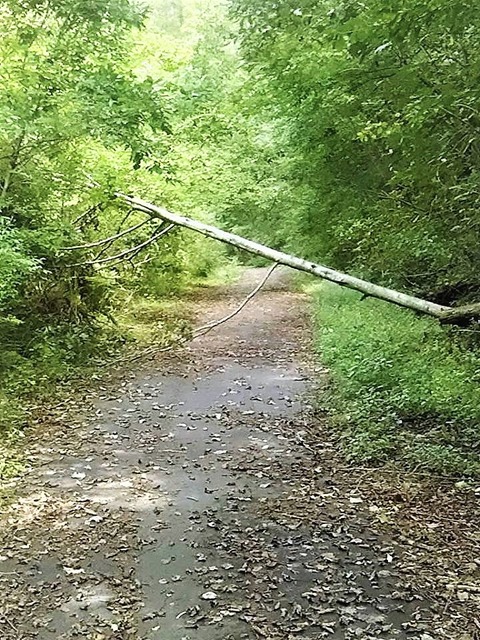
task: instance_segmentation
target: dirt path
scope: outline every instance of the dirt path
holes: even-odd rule
[[[127,378],[114,389],[101,389],[87,401],[80,419],[51,426],[30,448],[31,470],[21,482],[18,499],[4,514],[0,557],[1,639],[217,640],[319,638],[371,640],[461,638],[450,634],[434,602],[414,585],[415,565],[404,541],[374,532],[371,504],[366,504],[357,478],[337,480],[332,468],[333,445],[321,435],[309,405],[311,371],[306,358],[308,335],[304,297],[287,289],[282,274],[239,317],[199,340],[180,355],[162,359]],[[239,284],[197,302],[198,323],[222,316],[262,278],[262,270],[248,270]],[[312,447],[312,424],[318,439]]]

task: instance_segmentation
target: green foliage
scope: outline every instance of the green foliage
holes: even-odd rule
[[[381,0],[266,2],[259,0],[230,0],[230,21],[219,11],[212,22],[215,34],[200,42],[184,76],[185,93],[179,107],[184,116],[179,126],[182,142],[176,161],[184,180],[179,207],[196,215],[210,209],[224,226],[253,239],[448,305],[480,299],[480,237],[479,196],[480,157],[476,132],[480,110],[479,68],[480,14],[474,4],[441,0],[403,0],[393,8]],[[337,393],[349,440],[346,449],[357,459],[381,460],[396,456],[412,467],[472,473],[478,471],[478,342],[475,335],[445,332],[431,322],[377,303],[354,304],[348,294],[338,312],[330,311],[344,299],[330,293],[321,341],[335,378]],[[234,32],[235,45],[227,39]]]
[[[124,63],[129,29],[140,24],[142,16],[129,2],[119,0],[103,3],[89,3],[86,14],[84,3],[64,0],[53,3],[3,3],[0,13],[0,25],[5,36],[0,45],[0,124],[0,207],[4,221],[1,237],[2,269],[15,270],[15,294],[3,299],[3,311],[21,318],[35,314],[42,316],[47,312],[78,319],[85,317],[90,309],[101,310],[102,306],[89,269],[71,270],[69,266],[74,260],[69,256],[59,256],[58,251],[73,236],[76,217],[90,207],[99,194],[88,193],[88,160],[87,149],[93,147],[104,154],[109,146],[125,148],[135,167],[143,157],[147,138],[155,143],[155,130],[166,130],[164,117],[151,83],[137,81]],[[11,230],[7,239],[4,229],[7,222]]]
[[[232,5],[240,22],[243,49],[251,74],[256,76],[263,92],[267,81],[273,118],[284,117],[287,140],[281,147],[291,160],[288,182],[302,195],[294,211],[282,210],[290,222],[282,240],[289,247],[294,233],[301,243],[293,242],[305,254],[344,269],[356,269],[379,280],[427,294],[447,303],[480,295],[480,283],[478,274],[480,229],[478,180],[480,157],[477,135],[480,100],[478,80],[480,31],[480,14],[474,4],[443,0],[403,0],[392,8],[386,6],[384,0],[325,2],[264,3],[259,0],[233,0]]]
[[[8,304],[8,302],[15,298],[17,287],[24,277],[32,273],[35,269],[35,260],[27,255],[19,233],[13,228],[8,219],[4,218],[0,220],[0,309]]]
[[[457,342],[433,320],[418,317],[412,313],[375,300],[361,300],[359,294],[323,284],[315,292],[316,323],[320,356],[329,368],[332,382],[331,395],[339,415],[343,446],[349,457],[358,460],[382,461],[392,457],[412,467],[441,472],[473,474],[480,473],[478,426],[480,419],[480,357]]]
[[[22,412],[17,410],[32,393],[53,392],[57,383],[97,363],[128,339],[119,317],[126,304],[174,296],[215,267],[221,253],[207,251],[201,241],[176,231],[149,245],[148,240],[161,229],[158,221],[146,221],[146,215],[130,211],[114,198],[115,191],[135,192],[158,203],[170,205],[181,200],[179,180],[184,164],[177,162],[176,137],[180,148],[184,141],[177,132],[181,121],[180,104],[185,98],[180,78],[193,53],[199,35],[192,39],[192,29],[200,20],[201,9],[180,11],[180,23],[188,21],[179,37],[160,33],[154,25],[165,2],[158,2],[151,21],[146,10],[132,0],[21,2],[6,0],[0,4],[0,281],[0,383],[2,387],[0,427],[4,432],[22,424]],[[174,320],[169,316],[151,337],[159,343],[177,334],[166,325]],[[95,244],[133,225],[137,230],[108,244]],[[148,65],[138,63],[138,55],[154,41]],[[174,39],[176,53],[183,49],[182,55],[169,57]]]
[[[285,250],[447,303],[480,299],[480,189],[480,154],[477,131],[480,120],[480,14],[474,4],[452,0],[400,0],[393,9],[382,0],[296,1],[230,0],[230,13],[222,0],[148,0],[148,11],[132,0],[41,0],[4,0],[0,5],[0,379],[0,426],[22,422],[14,399],[32,388],[48,388],[130,337],[158,341],[183,331],[161,307],[215,271],[226,255],[216,244],[177,230],[137,252],[161,227],[114,200],[115,190],[129,192]],[[349,438],[348,451],[360,460],[400,457],[411,466],[473,473],[478,467],[473,457],[478,439],[478,346],[410,314],[372,302],[357,304],[351,296],[323,291],[321,347],[330,364]],[[130,226],[137,229],[111,243],[95,244]],[[133,305],[153,311],[139,318],[128,310]]]

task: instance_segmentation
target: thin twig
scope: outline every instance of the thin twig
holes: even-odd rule
[[[7,616],[2,614],[1,617],[10,627],[15,633],[19,633],[17,629],[9,619]]]
[[[142,252],[146,245],[142,244],[132,248],[131,253],[128,254],[126,258],[122,256],[116,258],[116,262],[105,264],[104,266],[100,266],[98,269],[115,267],[119,263],[123,261],[124,259],[127,260],[132,268],[135,268],[135,265],[133,261],[136,256]],[[96,264],[100,263],[99,259],[102,254],[108,249],[109,245],[106,246],[94,259]],[[151,238],[156,235],[159,230],[164,226],[164,221],[153,230],[153,235]],[[152,241],[154,240],[149,240],[147,247]],[[158,237],[164,234],[162,232]]]
[[[151,256],[139,262],[133,262],[132,265],[135,268],[137,268],[152,261],[154,258],[155,257]],[[132,256],[131,259],[132,261],[135,256]]]
[[[85,211],[80,214],[73,220],[72,224],[75,225],[79,223],[79,222],[90,214],[92,213],[102,205],[102,203],[101,202],[93,205]]]
[[[132,260],[142,251],[142,247],[137,247],[137,250],[133,252],[131,256],[130,255],[129,260],[133,267],[133,263]],[[155,234],[162,228],[165,223],[163,221],[155,228],[153,233]],[[174,224],[173,226],[170,228],[173,228]]]
[[[275,269],[278,265],[278,263],[274,263],[267,272],[263,279],[247,297],[243,301],[238,308],[219,320],[208,323],[198,328],[194,332],[194,338],[208,333],[213,329],[226,322],[238,314],[258,292],[264,285]]]
[[[124,225],[132,214],[133,214],[133,209],[130,208],[126,213],[118,225],[115,233],[119,233]],[[101,258],[109,249],[112,243],[112,241],[104,246],[103,247],[98,253],[95,257],[95,261]]]

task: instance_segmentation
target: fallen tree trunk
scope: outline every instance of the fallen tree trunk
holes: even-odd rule
[[[377,298],[439,319],[444,322],[455,323],[460,323],[480,317],[480,305],[472,305],[457,308],[441,305],[357,278],[334,270],[325,266],[311,262],[295,256],[281,252],[261,244],[187,217],[176,214],[138,198],[129,196],[118,192],[116,196],[125,201],[134,209],[145,212],[153,217],[166,220],[176,225],[184,227],[220,241],[295,269],[306,272],[339,285],[359,291],[365,295]]]

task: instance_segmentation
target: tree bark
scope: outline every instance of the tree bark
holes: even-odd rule
[[[470,319],[480,317],[480,305],[474,305],[467,307],[454,308],[438,304],[385,287],[361,279],[274,249],[193,219],[176,214],[138,198],[120,193],[115,194],[135,209],[149,214],[153,217],[160,218],[244,250],[253,254],[261,256],[276,262],[335,283],[342,286],[356,290],[367,296],[373,297],[434,317],[442,321],[455,324]]]
[[[480,303],[475,303],[473,304],[451,308],[442,315],[440,319],[443,324],[458,324],[462,325],[468,324],[473,321],[480,321]]]

